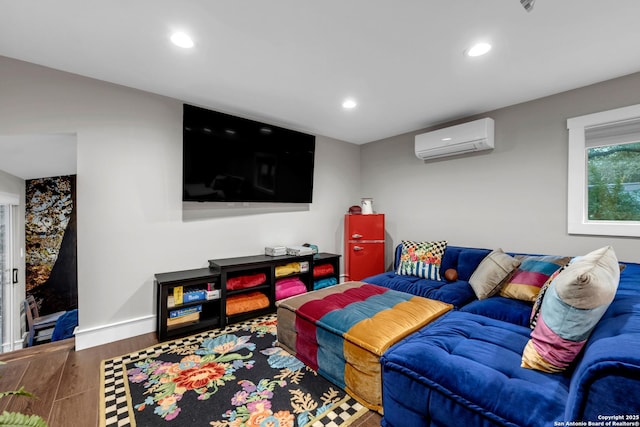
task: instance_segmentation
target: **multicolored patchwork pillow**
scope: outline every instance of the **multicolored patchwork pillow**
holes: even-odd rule
[[[613,300],[618,286],[620,274],[617,258],[611,246],[607,246],[575,259],[551,282],[542,301],[540,313],[530,339],[524,349],[521,367],[553,373],[565,370],[580,352],[591,333]]]
[[[400,260],[397,271],[398,275],[410,275],[433,280],[441,280],[440,269],[442,258],[448,241],[416,242],[403,240]]]
[[[536,325],[537,319],[539,315],[543,299],[546,292],[551,283],[566,267],[565,265],[552,274],[541,288],[537,296],[533,306],[532,311],[530,315],[530,328],[534,329]]]
[[[508,283],[501,289],[499,296],[531,302],[535,301],[542,287],[552,274],[564,266],[570,261],[571,257],[553,256],[542,256],[520,255],[515,257],[521,261],[519,268],[515,271]]]

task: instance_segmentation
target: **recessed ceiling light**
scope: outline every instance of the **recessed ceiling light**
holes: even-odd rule
[[[475,57],[477,56],[481,56],[485,54],[491,50],[491,45],[483,42],[484,43],[478,43],[473,46],[465,52],[467,56]]]
[[[345,109],[352,109],[356,107],[357,106],[357,102],[353,99],[347,99],[342,103],[342,107]]]
[[[171,41],[176,45],[183,48],[191,48],[195,45],[194,44],[193,40],[186,34],[182,32],[175,32],[171,37]]]

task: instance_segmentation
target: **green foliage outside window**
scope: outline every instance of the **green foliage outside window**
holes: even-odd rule
[[[640,221],[640,141],[636,143],[612,145],[590,148],[588,150],[588,220],[617,221]]]

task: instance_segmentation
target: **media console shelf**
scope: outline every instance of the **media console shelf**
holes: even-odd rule
[[[330,284],[339,282],[339,254],[321,253],[316,255],[294,256],[273,256],[261,255],[209,260],[209,268],[173,272],[156,274],[157,292],[157,310],[158,316],[157,327],[158,339],[162,341],[175,337],[226,326],[227,324],[239,322],[276,311],[276,283],[280,280],[291,279],[303,285],[302,292],[313,290],[319,279]],[[175,303],[178,296],[182,290],[183,299],[182,303]],[[201,299],[203,290],[211,299]],[[314,276],[314,267],[321,267],[317,272]]]
[[[220,275],[208,268],[155,274],[157,301],[157,332],[159,341],[164,341],[170,338],[196,333],[203,330],[217,328],[223,326],[223,306],[222,293],[220,289]],[[175,300],[178,295],[182,295],[182,303]],[[208,289],[214,290],[212,294],[207,298]],[[201,295],[204,290],[204,299]]]
[[[313,261],[313,282],[308,290],[318,289],[318,286],[325,286],[328,280],[334,279],[328,282],[329,286],[340,282],[340,255],[322,252],[315,255]]]
[[[223,299],[225,303],[225,324],[238,322],[275,311],[276,293],[276,280],[286,277],[298,277],[308,290],[311,282],[311,271],[313,263],[312,255],[304,256],[291,256],[287,255],[279,256],[256,255],[243,257],[209,260],[209,265],[212,270],[219,273]],[[265,281],[256,286],[235,288],[231,291],[231,284],[235,281],[242,282],[244,278],[251,284],[251,278],[262,276]],[[241,309],[231,311],[232,307],[229,300],[234,296]],[[294,267],[287,270],[287,266],[295,264],[302,265],[304,269],[296,271]]]

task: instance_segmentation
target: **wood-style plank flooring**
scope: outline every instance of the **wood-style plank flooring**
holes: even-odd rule
[[[45,419],[50,427],[90,427],[99,425],[100,364],[102,360],[111,358],[151,346],[158,342],[155,333],[151,333],[75,352],[75,342],[73,338],[59,342],[41,345],[8,353],[0,354],[0,360],[7,363],[0,366],[0,391],[16,390],[23,385],[26,390],[36,395],[37,399],[12,396],[0,399],[0,412],[6,410],[39,415]],[[371,427],[380,425],[380,415],[371,412],[354,423],[353,427]]]

